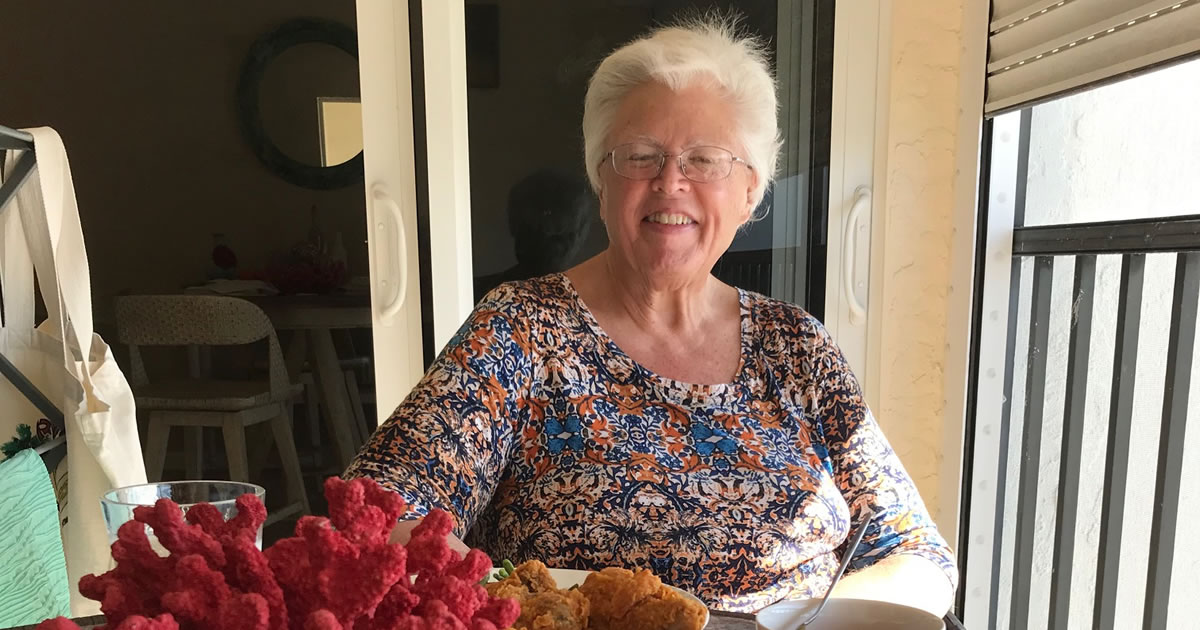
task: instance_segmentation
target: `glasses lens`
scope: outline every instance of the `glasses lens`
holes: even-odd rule
[[[617,173],[627,178],[645,180],[653,179],[659,175],[667,155],[657,146],[643,143],[632,143],[614,147],[612,154],[613,166]],[[705,183],[721,180],[728,177],[732,169],[733,157],[732,153],[720,147],[703,146],[689,149],[683,152],[680,157],[684,176],[693,181]]]
[[[725,178],[730,174],[732,167],[732,154],[727,150],[717,147],[704,147],[696,147],[683,152],[684,175],[697,182],[711,182]]]
[[[617,146],[613,152],[613,163],[618,174],[631,179],[652,179],[658,175],[664,158],[663,152],[652,145],[636,143]]]

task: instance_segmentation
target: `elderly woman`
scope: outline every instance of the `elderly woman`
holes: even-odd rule
[[[406,400],[372,438],[346,475],[368,476],[406,496],[416,519],[431,508],[445,509],[457,519],[456,533],[499,559],[540,559],[552,567],[586,569],[619,566],[650,568],[670,584],[690,590],[716,609],[753,611],[780,599],[819,596],[828,587],[854,526],[870,517],[868,530],[835,594],[903,602],[942,615],[950,605],[958,571],[908,474],[880,431],[844,358],[821,324],[799,307],[723,284],[709,272],[760,201],[773,174],[779,147],[773,81],[760,43],[737,35],[728,23],[700,22],[660,29],[617,50],[600,64],[588,87],[583,120],[586,166],[610,243],[605,251],[564,273],[503,285],[487,294]],[[404,540],[415,521],[400,522],[395,537]]]

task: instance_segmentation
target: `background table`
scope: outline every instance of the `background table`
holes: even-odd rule
[[[348,467],[362,443],[368,436],[357,436],[353,412],[340,361],[334,342],[333,331],[371,327],[370,295],[364,294],[335,294],[331,295],[283,295],[245,298],[262,308],[278,331],[290,331],[295,334],[284,350],[289,375],[294,381],[302,370],[306,359],[314,372],[324,408],[328,414],[328,423],[342,470]]]

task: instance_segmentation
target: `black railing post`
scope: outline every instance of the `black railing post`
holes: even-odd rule
[[[1129,469],[1129,445],[1131,436],[1145,261],[1145,254],[1128,254],[1123,256],[1117,308],[1113,370],[1105,461],[1105,468],[1092,627],[1096,630],[1114,629],[1125,501]]]
[[[1153,523],[1151,531],[1147,586],[1143,623],[1149,630],[1166,630],[1173,560],[1178,522],[1188,404],[1196,330],[1198,303],[1200,296],[1200,252],[1178,253],[1168,347],[1161,430],[1159,440]]]
[[[1014,561],[1009,625],[1013,628],[1023,628],[1028,625],[1037,504],[1038,472],[1040,466],[1042,427],[1043,422],[1054,258],[1046,255],[1034,259],[1030,329],[1029,365],[1027,369],[1024,423],[1018,497],[1017,526],[1015,545],[1016,557]]]
[[[1055,527],[1054,554],[1054,574],[1050,592],[1049,628],[1070,628],[1069,615],[1076,522],[1078,514],[1080,481],[1084,426],[1086,418],[1086,401],[1096,269],[1096,256],[1091,255],[1076,256],[1067,368],[1067,388],[1064,407]]]

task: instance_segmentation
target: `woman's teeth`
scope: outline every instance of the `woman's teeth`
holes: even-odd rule
[[[648,221],[661,224],[672,225],[682,225],[695,223],[691,219],[686,216],[678,214],[659,213],[655,213],[647,216]]]

